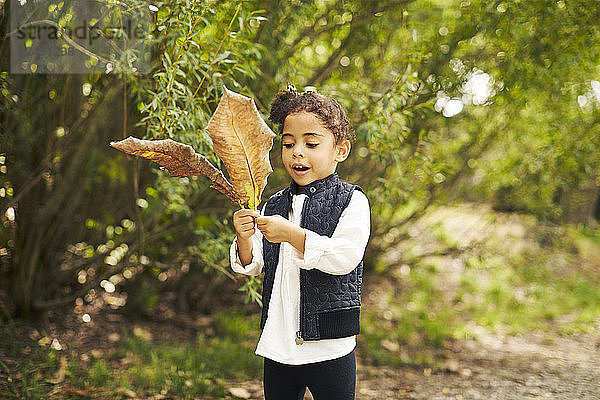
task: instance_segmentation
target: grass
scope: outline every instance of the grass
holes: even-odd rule
[[[489,221],[487,234],[483,231],[475,236],[483,240],[461,251],[439,256],[447,249],[455,249],[461,238],[432,218],[422,231],[430,234],[415,238],[415,246],[434,245],[433,256],[411,256],[412,247],[404,248],[407,259],[381,269],[366,289],[376,288],[376,292],[363,312],[363,334],[359,339],[361,346],[373,362],[391,365],[433,363],[436,355],[435,349],[443,347],[451,341],[477,336],[483,332],[507,334],[545,330],[549,336],[591,331],[600,316],[600,281],[597,271],[600,264],[600,230],[572,226],[556,227],[537,222],[529,216],[522,219],[517,217],[483,213],[481,221]],[[442,217],[461,219],[460,215]],[[514,232],[505,235],[499,232]]]
[[[254,355],[254,347],[258,338],[256,319],[238,314],[220,313],[214,317],[215,335],[210,337],[200,334],[193,343],[169,342],[153,342],[134,335],[125,336],[113,352],[91,358],[86,363],[73,351],[68,353],[39,345],[36,341],[15,337],[17,326],[8,324],[1,328],[0,354],[19,362],[8,365],[1,363],[0,368],[5,370],[0,375],[0,399],[40,399],[85,398],[104,399],[127,398],[131,396],[168,395],[184,399],[192,399],[202,395],[213,396],[209,398],[228,398],[225,384],[227,380],[258,378],[262,373],[262,359]],[[51,383],[60,372],[61,358],[66,358],[64,380],[58,383]],[[29,349],[25,358],[23,354],[24,349]]]
[[[0,326],[0,399],[8,398],[39,399],[50,390],[51,385],[47,380],[51,378],[58,366],[59,360],[55,353],[51,351],[47,352],[39,349],[36,342],[15,337],[16,324],[11,321]],[[8,360],[18,360],[15,364]]]
[[[450,227],[433,220],[423,226],[420,234],[399,253],[405,258],[392,262],[379,260],[378,269],[365,275],[364,305],[362,313],[362,334],[357,336],[362,362],[391,365],[410,364],[435,364],[439,351],[454,341],[492,333],[511,334],[534,331],[546,331],[549,339],[556,335],[591,331],[600,317],[600,229],[547,226],[531,218],[481,212],[481,232],[472,232],[480,241],[470,244]],[[75,348],[59,351],[19,333],[25,331],[15,322],[0,325],[0,399],[119,399],[135,395],[141,397],[160,394],[185,399],[197,397],[219,399],[232,398],[227,392],[228,381],[261,378],[263,361],[253,353],[259,336],[257,316],[221,311],[212,316],[211,330],[199,335],[191,342],[155,340],[123,330],[119,343],[103,354],[89,353],[85,362]],[[442,214],[441,220],[461,219],[460,211],[458,215]],[[416,253],[416,245],[433,251],[425,255]]]
[[[209,394],[215,396],[225,396],[224,379],[256,377],[260,374],[261,363],[251,350],[229,337],[221,339],[209,338],[199,335],[195,344],[163,343],[154,344],[138,337],[129,337],[124,341],[115,355],[108,359],[97,359],[93,361],[92,368],[83,368],[75,363],[71,368],[75,382],[80,386],[103,386],[129,389],[139,395],[162,394],[170,393],[185,398],[192,398],[199,394]],[[129,365],[119,368],[112,367],[125,359]]]

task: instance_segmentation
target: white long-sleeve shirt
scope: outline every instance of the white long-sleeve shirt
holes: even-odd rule
[[[301,345],[297,345],[295,341],[296,333],[299,329],[300,269],[317,269],[335,275],[343,275],[352,271],[362,259],[370,233],[370,211],[367,198],[362,192],[355,190],[347,208],[343,211],[332,237],[323,236],[306,229],[305,250],[303,255],[287,242],[281,243],[278,262],[269,307],[267,319],[256,349],[256,354],[284,364],[298,365],[329,360],[344,356],[353,350],[356,344],[355,336],[315,341],[306,341]],[[259,275],[264,268],[263,251],[263,235],[257,228],[252,238],[252,261],[247,266],[242,266],[237,250],[237,239],[233,241],[230,251],[231,267],[236,272],[253,276]],[[303,194],[293,195],[289,220],[299,226],[303,204],[307,196]]]

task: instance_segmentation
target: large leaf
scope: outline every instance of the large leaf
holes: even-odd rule
[[[231,184],[225,177],[222,172],[210,163],[203,155],[196,153],[192,147],[169,139],[163,140],[144,140],[131,137],[125,139],[117,142],[110,142],[111,146],[128,154],[134,155],[149,159],[159,164],[168,170],[171,176],[180,176],[203,175],[208,177],[213,182],[211,186],[224,194],[233,201],[241,204],[245,203],[236,192]]]
[[[212,138],[215,153],[224,163],[235,191],[244,203],[248,203],[250,208],[255,209],[259,206],[262,193],[266,185],[268,175],[273,171],[269,159],[269,152],[272,147],[275,135],[260,116],[253,99],[233,92],[224,87],[224,93],[206,129]]]
[[[262,119],[252,99],[235,93],[224,87],[224,93],[206,129],[209,133],[213,142],[215,152],[225,165],[229,174],[231,184],[225,177],[221,171],[215,167],[203,156],[195,152],[193,148],[169,139],[165,140],[143,140],[132,137],[116,142],[111,142],[111,146],[130,154],[146,158],[158,163],[170,171],[171,176],[206,175],[212,182],[211,186],[242,206],[246,204],[253,209],[257,209],[269,175],[272,171],[269,159],[269,154],[275,135]]]

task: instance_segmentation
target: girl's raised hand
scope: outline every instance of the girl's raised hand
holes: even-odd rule
[[[290,240],[290,235],[291,229],[295,226],[290,221],[278,215],[272,216],[259,216],[256,221],[257,226],[267,240],[272,243],[279,243]]]
[[[257,211],[249,209],[240,209],[233,214],[233,223],[238,239],[249,239],[255,232],[255,219],[261,216]]]
[[[263,235],[269,242],[274,243],[288,242],[300,252],[304,254],[305,234],[303,229],[279,215],[274,215],[272,216],[259,216],[256,220],[256,225]]]

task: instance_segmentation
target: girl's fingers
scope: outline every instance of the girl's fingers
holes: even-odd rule
[[[250,217],[254,219],[255,218],[260,216],[260,215],[257,211],[249,209],[243,209],[241,210],[240,210],[236,213],[241,217]]]
[[[253,219],[259,218],[261,217],[259,213],[257,211],[253,210],[248,210],[250,211],[249,214]]]
[[[254,223],[242,223],[244,224],[240,224],[240,228],[244,230],[254,229]]]
[[[258,223],[255,225],[259,228],[258,229],[262,230],[267,227],[267,224],[265,223]]]
[[[239,217],[237,220],[238,225],[254,225],[254,218],[250,216],[242,216],[244,217]]]
[[[242,209],[235,212],[233,218],[234,226],[237,232],[244,237],[248,237],[252,236],[255,232],[255,221],[257,217],[260,217],[260,214],[254,210]]]
[[[261,217],[259,213],[253,210],[245,210],[246,212],[239,216],[242,218],[246,220],[250,220],[253,221],[256,219]]]

